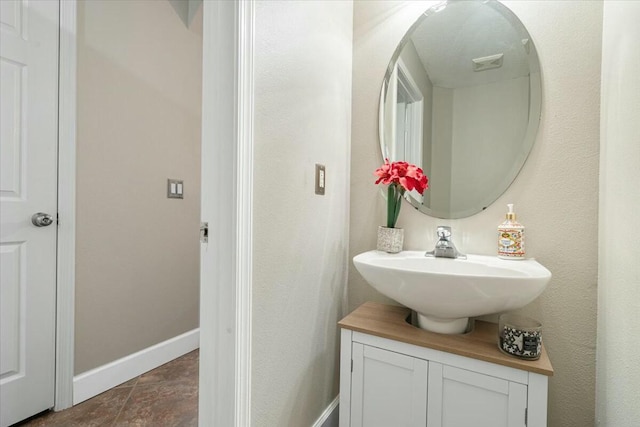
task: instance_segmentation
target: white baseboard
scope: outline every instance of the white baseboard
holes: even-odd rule
[[[315,422],[312,427],[338,427],[339,394],[330,404]]]
[[[199,328],[190,331],[127,356],[107,364],[75,376],[73,380],[73,404],[75,405],[129,380],[198,348],[199,344]]]

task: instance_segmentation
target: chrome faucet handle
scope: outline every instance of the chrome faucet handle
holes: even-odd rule
[[[466,255],[459,252],[451,239],[452,234],[450,226],[437,226],[437,235],[439,239],[436,243],[436,245],[433,251],[429,251],[425,253],[425,257],[432,257],[460,259],[467,259]]]
[[[438,236],[440,240],[449,240],[452,234],[451,231],[451,227],[447,226],[438,226],[437,229],[437,236]]]

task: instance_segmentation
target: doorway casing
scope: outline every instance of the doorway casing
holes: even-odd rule
[[[251,300],[253,125],[253,25],[254,1],[243,2],[203,2],[203,41],[202,220],[210,223],[210,244],[201,246],[201,340],[200,425],[250,426]],[[76,142],[77,0],[60,1],[60,31],[58,139],[58,215],[56,331],[56,363],[55,410],[70,408],[73,402],[75,274]],[[229,203],[218,203],[222,199]]]
[[[77,83],[76,79],[77,59],[77,1],[60,1],[59,61],[58,122],[58,216],[56,318],[56,346],[54,408],[57,411],[71,407],[73,403],[74,349],[75,275],[75,242],[76,176],[76,105]]]

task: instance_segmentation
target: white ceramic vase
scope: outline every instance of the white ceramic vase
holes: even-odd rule
[[[401,252],[403,248],[404,234],[404,230],[401,228],[390,228],[382,226],[378,226],[377,243],[377,250],[382,251],[389,253],[396,253]]]

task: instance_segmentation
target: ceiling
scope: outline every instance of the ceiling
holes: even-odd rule
[[[494,1],[448,1],[445,7],[429,11],[421,17],[421,21],[414,29],[409,42],[413,44],[424,67],[432,83],[436,86],[448,88],[486,84],[497,81],[530,75],[529,54],[531,46],[530,37],[522,24],[507,8]],[[474,71],[472,59],[490,56],[503,53],[503,62],[502,67],[483,71]]]

